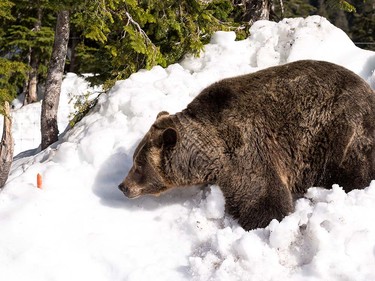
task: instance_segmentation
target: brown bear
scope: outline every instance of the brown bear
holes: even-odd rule
[[[266,69],[250,74],[222,80],[206,88],[181,112],[171,115],[166,112],[159,113],[155,122],[134,152],[133,165],[126,178],[119,187],[127,197],[132,198],[147,194],[156,195],[173,187],[194,185],[217,184],[221,189],[225,198],[227,212],[238,220],[239,224],[246,230],[267,226],[272,219],[280,220],[293,210],[293,197],[304,193],[311,186],[331,188],[332,184],[338,184],[348,191],[368,186],[371,180],[375,178],[375,94],[368,84],[355,74],[342,67],[328,62],[304,60]]]

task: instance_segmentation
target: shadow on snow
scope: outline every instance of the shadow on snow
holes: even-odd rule
[[[200,191],[202,187],[185,187],[175,188],[162,194],[158,197],[145,195],[135,199],[129,199],[123,195],[123,193],[118,189],[118,185],[122,182],[130,169],[132,165],[132,155],[120,149],[114,153],[103,163],[96,176],[93,187],[92,186],[94,194],[100,198],[102,204],[109,207],[114,208],[138,209],[141,208],[148,210],[153,210],[163,206],[166,206],[176,204],[181,204],[195,197]]]

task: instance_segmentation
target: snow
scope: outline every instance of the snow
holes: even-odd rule
[[[17,155],[22,152],[29,150],[35,151],[41,142],[40,123],[41,102],[34,103],[22,108],[22,104],[24,96],[21,96],[12,102],[12,108],[15,108],[12,112],[13,132],[13,136],[15,140],[14,155]],[[89,87],[89,83],[79,76],[73,73],[67,73],[64,78],[59,102],[58,115],[58,128],[60,133],[63,133],[69,125],[69,121],[76,111],[74,105],[77,100],[87,95],[87,99],[90,100],[96,97],[101,92],[101,87]],[[1,129],[3,124],[3,118],[1,118],[0,123]],[[0,136],[3,134],[0,131]]]
[[[157,66],[149,71],[139,71],[126,80],[117,82],[109,93],[101,95],[95,108],[71,130],[65,132],[57,143],[44,151],[35,154],[40,141],[39,133],[40,103],[20,108],[16,103],[13,117],[17,156],[7,183],[0,194],[0,270],[2,280],[255,280],[375,280],[375,180],[365,190],[355,190],[347,194],[337,184],[330,190],[312,187],[303,198],[296,201],[295,211],[280,222],[274,220],[266,228],[245,232],[224,210],[224,198],[218,186],[178,188],[157,197],[147,196],[131,200],[124,197],[117,187],[132,166],[132,155],[136,145],[153,122],[158,112],[164,109],[174,113],[184,108],[205,86],[225,77],[252,72],[270,66],[307,58],[331,61],[353,70],[375,88],[375,53],[357,48],[343,32],[321,17],[313,16],[308,18],[286,19],[278,23],[263,21],[256,22],[251,28],[251,37],[237,42],[233,32],[217,32],[199,58],[188,56],[181,62],[164,68]],[[77,95],[88,93],[97,94],[98,89],[90,88],[84,80],[73,73],[65,77],[60,103],[59,128],[63,132],[68,123],[68,114],[73,111],[69,93]],[[43,189],[36,188],[36,176],[39,172],[43,178]],[[24,152],[34,148],[33,154]],[[25,141],[31,134],[33,139]]]

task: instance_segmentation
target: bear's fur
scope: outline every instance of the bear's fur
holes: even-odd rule
[[[226,210],[247,230],[265,226],[273,219],[280,220],[293,210],[293,197],[303,193],[311,186],[329,187],[337,183],[347,191],[368,186],[371,180],[375,178],[375,93],[365,81],[347,69],[327,62],[304,60],[270,68],[250,74],[222,80],[204,89],[183,111],[173,115],[161,112],[148,132],[136,149],[134,155],[134,164],[124,181],[119,187],[130,199],[145,194],[158,194],[172,187],[206,184],[217,184],[221,189],[226,201]]]

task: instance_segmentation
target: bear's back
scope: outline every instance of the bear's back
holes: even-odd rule
[[[235,119],[240,122],[247,122],[261,118],[282,126],[288,123],[301,122],[306,126],[314,126],[318,121],[323,123],[331,121],[349,108],[355,116],[356,112],[371,111],[375,112],[375,97],[374,93],[364,80],[352,72],[340,66],[328,62],[304,60],[270,68],[246,75],[225,79],[213,84],[205,89],[188,105],[186,112],[194,118],[211,122],[218,125],[229,119]]]

